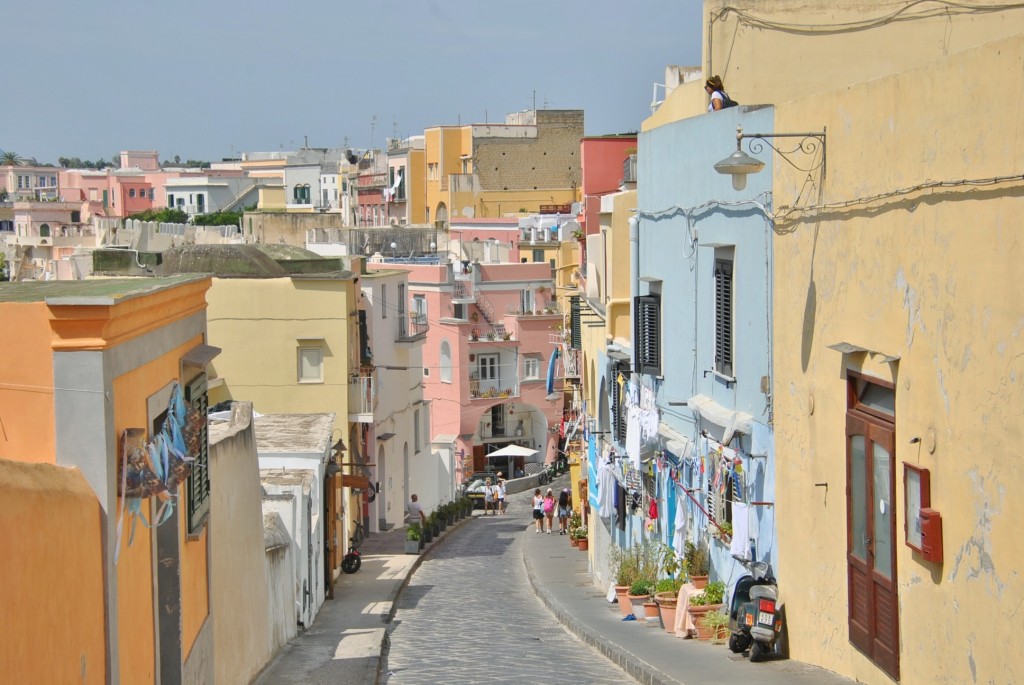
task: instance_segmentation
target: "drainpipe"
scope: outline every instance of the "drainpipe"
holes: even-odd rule
[[[632,341],[632,333],[635,329],[635,312],[632,303],[639,294],[639,218],[634,215],[628,219],[629,226],[630,260],[631,267],[630,278],[630,330],[631,368],[636,369],[636,354],[635,341]]]

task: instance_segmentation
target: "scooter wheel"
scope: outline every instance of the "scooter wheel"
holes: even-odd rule
[[[749,658],[750,662],[755,663],[763,661],[767,658],[767,649],[757,641],[753,641],[750,647],[750,653]]]
[[[341,566],[343,571],[348,574],[354,574],[361,568],[361,558],[359,555],[351,554],[347,554],[343,559]]]
[[[747,649],[750,645],[751,639],[748,635],[734,633],[729,637],[728,647],[732,653],[741,653]]]

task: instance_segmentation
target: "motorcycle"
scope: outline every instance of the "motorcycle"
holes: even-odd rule
[[[765,562],[740,561],[750,573],[740,578],[735,587],[730,605],[729,626],[731,633],[728,646],[733,653],[740,653],[750,648],[750,662],[762,661],[776,651],[776,646],[783,627],[781,608],[778,603],[778,589],[769,564]]]
[[[355,536],[350,539],[350,545],[348,553],[344,556],[341,565],[342,570],[347,574],[354,574],[361,568],[361,557]]]

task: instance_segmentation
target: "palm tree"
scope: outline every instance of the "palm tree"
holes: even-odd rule
[[[23,164],[23,160],[16,152],[4,152],[0,158],[0,165],[7,166],[19,166]]]

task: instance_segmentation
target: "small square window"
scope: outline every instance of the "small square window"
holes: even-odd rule
[[[540,378],[540,373],[541,359],[537,356],[525,356],[524,361],[523,380],[534,380]]]
[[[318,347],[306,347],[298,349],[298,383],[323,383],[323,371],[322,367],[323,355],[322,349]]]

